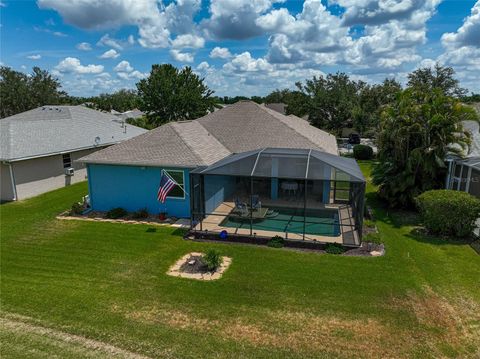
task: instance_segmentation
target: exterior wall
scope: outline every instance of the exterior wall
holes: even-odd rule
[[[2,202],[7,201],[11,201],[15,199],[15,194],[11,179],[10,168],[8,164],[5,164],[1,163],[0,166],[0,201]]]
[[[88,171],[90,198],[92,209],[100,211],[106,211],[116,207],[121,207],[130,212],[145,208],[152,214],[157,214],[166,210],[167,215],[182,218],[190,218],[190,196],[185,194],[185,198],[168,198],[164,204],[160,203],[157,199],[157,193],[160,181],[161,172],[162,168],[154,167],[111,165],[88,164]],[[189,192],[190,185],[189,170],[180,168],[164,168],[167,170],[184,170],[184,189]]]
[[[229,197],[233,194],[235,187],[235,177],[225,176],[205,176],[204,184],[205,206],[205,210],[207,214],[212,212],[223,202]]]
[[[82,157],[98,150],[99,149],[90,149],[70,153],[72,162],[72,166],[75,170],[73,176],[66,176],[64,172],[63,161],[62,155],[56,155],[15,162],[12,163],[17,192],[17,199],[21,200],[31,197],[62,187],[82,181],[86,180],[86,171],[84,163],[76,163],[75,161]]]

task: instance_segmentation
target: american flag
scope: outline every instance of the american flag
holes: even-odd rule
[[[157,194],[157,199],[162,203],[164,203],[168,194],[177,184],[172,178],[163,172],[162,173],[160,181],[160,185]]]

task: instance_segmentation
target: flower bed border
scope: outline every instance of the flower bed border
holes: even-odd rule
[[[222,256],[222,263],[214,272],[208,273],[188,273],[180,271],[181,266],[185,264],[191,256],[203,256],[204,253],[195,252],[191,252],[186,254],[176,261],[175,264],[170,267],[166,274],[171,276],[191,279],[208,281],[220,279],[225,271],[228,269],[232,262],[232,258],[224,256]]]
[[[143,220],[125,219],[119,218],[121,219],[113,219],[98,217],[90,217],[82,215],[75,216],[69,215],[69,211],[65,211],[56,216],[56,219],[63,220],[78,220],[82,221],[103,222],[115,223],[136,224],[152,225],[161,226],[171,226],[181,228],[187,228],[190,226],[185,226],[180,224],[176,224],[176,222],[170,222],[167,218],[167,220],[163,222]]]

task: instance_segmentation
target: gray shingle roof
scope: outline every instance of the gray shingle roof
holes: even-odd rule
[[[81,106],[43,106],[15,115],[0,120],[0,159],[11,161],[34,157],[38,157],[113,144],[120,142],[146,132],[146,130],[126,124],[126,129],[122,126],[117,117]]]
[[[328,133],[307,124],[310,132],[316,132],[318,138],[307,137],[303,130],[299,131],[300,126],[292,126],[291,118],[251,101],[241,101],[217,111],[197,120],[211,134],[233,153],[238,153],[266,147],[279,148],[311,148],[337,154],[336,141],[332,151],[332,139]]]
[[[81,159],[81,161],[91,163],[99,163],[187,167],[208,166],[233,153],[238,153],[268,147],[313,149],[334,154],[338,154],[335,138],[329,134],[311,126],[306,121],[283,115],[250,101],[241,101],[209,114],[197,120],[166,124],[145,134],[120,144],[91,154]]]

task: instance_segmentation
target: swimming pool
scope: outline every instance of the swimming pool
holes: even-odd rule
[[[252,230],[260,230],[276,232],[287,232],[300,234],[303,233],[304,227],[303,209],[297,209],[277,207],[277,208],[268,207],[279,214],[273,218],[267,218],[260,220],[256,220],[252,225]],[[336,237],[340,235],[340,229],[338,215],[338,210],[334,209],[321,209],[315,210],[311,209],[307,209],[305,219],[305,234],[328,236]],[[236,228],[241,228],[250,229],[250,222],[248,219],[240,221],[236,218],[232,218],[228,215],[219,225],[223,227]]]

